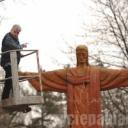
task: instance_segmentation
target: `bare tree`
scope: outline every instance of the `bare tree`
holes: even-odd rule
[[[5,0],[0,0],[0,2],[4,1]]]
[[[117,0],[92,0],[95,4],[95,16],[96,24],[94,24],[90,31],[97,37],[95,41],[97,45],[98,45],[100,46],[99,50],[100,48],[99,54],[95,55],[96,56],[92,55],[91,58],[94,59],[97,64],[104,67],[110,67],[127,68],[128,64],[128,1],[126,0],[121,0],[123,1]],[[127,103],[128,95],[127,97],[128,92],[126,88],[119,88],[121,89],[116,89],[108,91],[102,92],[103,98],[103,105],[102,103],[103,109],[103,113],[104,117],[103,124],[104,128],[111,128],[109,127],[116,128],[124,128],[128,127],[127,120],[128,113],[127,109],[128,105],[128,101]],[[85,31],[85,35],[87,35],[88,31],[86,29]]]

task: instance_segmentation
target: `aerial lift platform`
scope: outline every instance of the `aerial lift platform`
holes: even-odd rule
[[[11,65],[12,73],[12,77],[10,78],[6,78],[8,79],[12,79],[13,91],[13,95],[7,99],[1,101],[0,104],[0,113],[13,112],[13,111],[22,112],[29,106],[34,105],[39,105],[44,103],[43,97],[42,93],[32,96],[21,96],[20,93],[20,89],[19,82],[25,81],[29,79],[33,79],[38,78],[40,82],[40,86],[42,89],[41,74],[41,70],[39,62],[39,55],[38,50],[12,50],[8,51],[0,54],[4,54],[8,52],[10,53]],[[16,53],[17,51],[28,52],[28,53],[23,55],[22,57],[24,57],[34,54],[36,54],[36,58],[38,71],[38,75],[33,76],[29,76],[23,77],[25,76],[19,76],[18,73],[17,59],[17,55]],[[1,79],[0,82],[4,83],[6,79]]]

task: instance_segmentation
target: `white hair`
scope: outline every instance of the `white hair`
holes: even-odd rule
[[[16,24],[12,26],[11,31],[12,31],[16,30],[21,31],[21,26],[17,24]]]

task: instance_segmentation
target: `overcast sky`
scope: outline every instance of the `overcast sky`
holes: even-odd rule
[[[22,32],[20,34],[19,38],[21,43],[23,43],[28,42],[29,44],[27,49],[38,49],[40,54],[40,62],[43,69],[48,70],[59,68],[58,65],[54,64],[51,58],[54,57],[60,61],[64,64],[68,64],[69,63],[67,58],[58,50],[61,49],[66,49],[65,42],[66,41],[72,44],[78,43],[79,44],[84,42],[82,38],[76,37],[76,35],[82,34],[83,30],[82,28],[83,22],[85,22],[89,21],[89,17],[90,13],[88,10],[89,1],[88,3],[87,0],[29,0],[25,3],[19,2],[11,2],[14,0],[5,0],[5,1],[1,3],[0,12],[1,15],[5,17],[1,24],[0,35],[0,41],[1,41],[3,37],[10,29],[13,24],[20,24],[22,28]],[[27,66],[28,62],[32,65],[33,64],[29,61],[32,59],[27,59],[29,60],[26,65],[26,67],[30,67],[32,66]],[[21,67],[25,67],[22,65],[23,61],[21,61]]]

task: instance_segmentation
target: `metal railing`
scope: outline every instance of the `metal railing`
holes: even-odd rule
[[[12,79],[13,91],[13,95],[15,98],[19,98],[19,94],[20,90],[19,86],[19,82],[25,81],[31,79],[39,78],[40,86],[40,90],[42,90],[42,87],[41,74],[42,71],[41,70],[39,62],[39,54],[38,50],[26,50],[18,49],[16,50],[11,50],[4,52],[0,53],[0,55],[7,54],[5,53],[10,53],[11,66],[12,76],[12,77],[1,79],[0,78],[0,83],[2,83],[6,81],[4,80],[11,79]],[[19,76],[18,73],[17,58],[17,52],[22,52],[20,51],[25,52],[29,52],[29,53],[22,55],[21,58],[31,55],[35,53],[36,54],[37,68],[38,72],[37,70],[37,75],[27,76]]]

